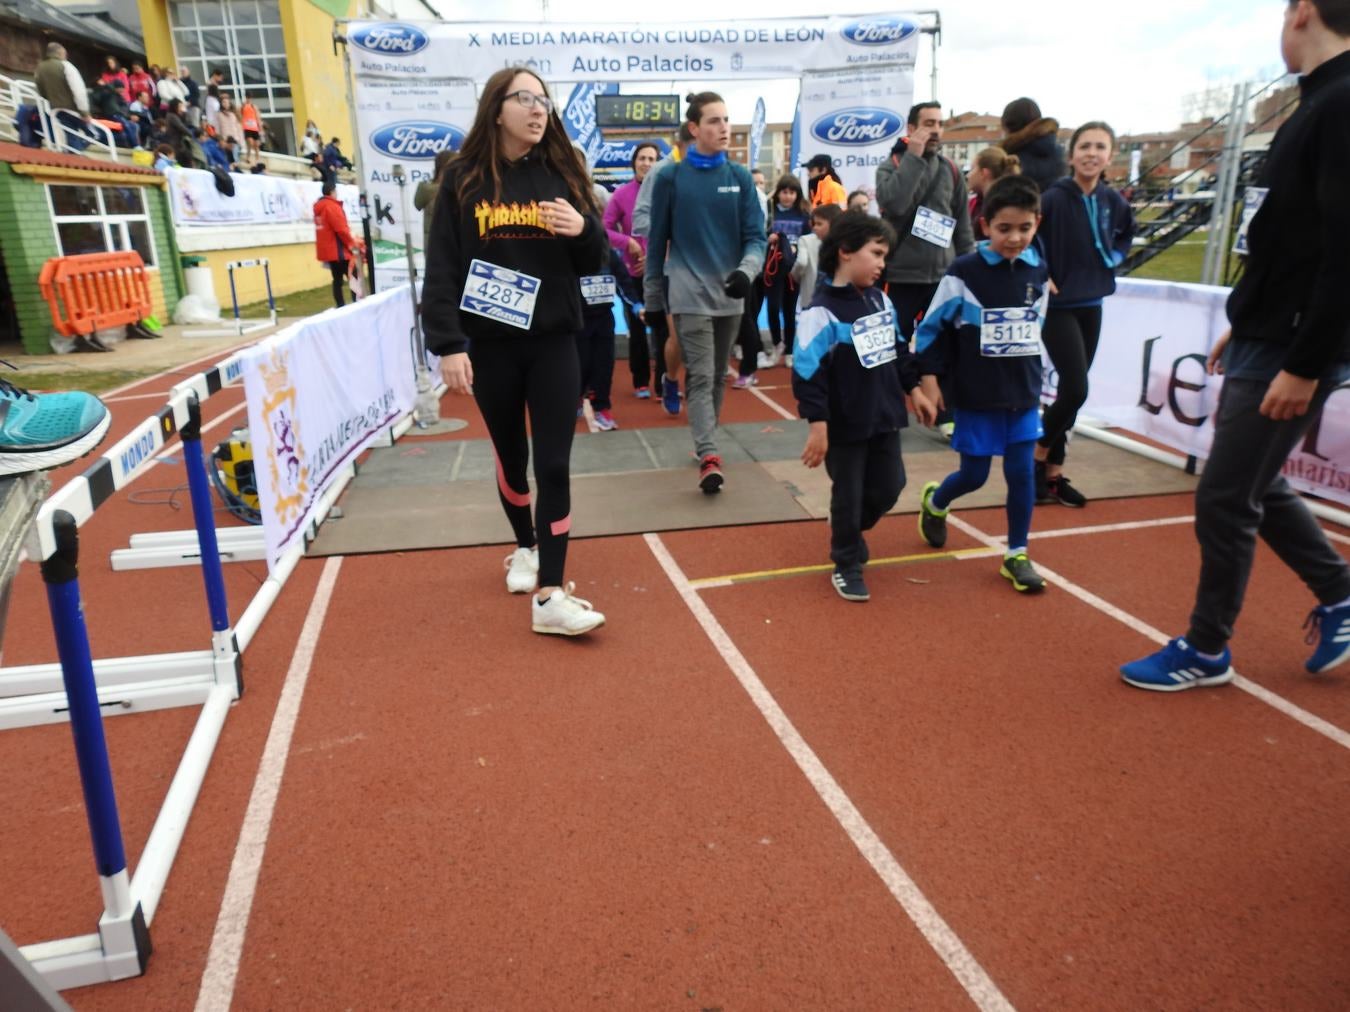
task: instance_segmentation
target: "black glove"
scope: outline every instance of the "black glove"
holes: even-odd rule
[[[730,273],[724,281],[724,291],[730,298],[745,298],[751,291],[751,280],[745,272],[738,269]]]

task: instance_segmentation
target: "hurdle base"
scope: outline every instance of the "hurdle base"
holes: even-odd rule
[[[97,933],[20,947],[20,952],[49,985],[60,991],[136,977],[144,974],[153,949],[143,909],[138,903],[132,912],[120,918],[101,917]]]
[[[99,702],[105,717],[203,703],[215,685],[222,684],[223,671],[230,672],[224,684],[236,682],[234,657],[224,658],[210,650],[158,655],[107,659],[93,662]],[[0,729],[66,722],[69,718],[60,664],[52,663],[0,670]]]
[[[200,565],[201,556],[196,530],[184,530],[133,534],[128,548],[113,550],[110,556],[111,567],[115,571]],[[265,560],[266,550],[263,532],[260,527],[226,528],[217,531],[219,556],[222,563]]]

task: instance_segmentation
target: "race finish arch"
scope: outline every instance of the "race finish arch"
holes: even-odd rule
[[[520,65],[536,70],[560,99],[562,84],[714,83],[797,80],[801,86],[798,110],[803,155],[830,154],[846,187],[871,186],[876,169],[905,130],[905,117],[913,100],[919,43],[926,34],[932,41],[935,69],[941,17],[936,11],[691,23],[604,23],[339,21],[334,39],[344,44],[362,203],[371,232],[376,291],[402,283],[408,278],[402,243],[406,226],[416,243],[422,236],[421,215],[397,184],[393,166],[402,165],[410,185],[432,179],[435,154],[460,146],[474,117],[479,90],[490,75],[503,67]]]

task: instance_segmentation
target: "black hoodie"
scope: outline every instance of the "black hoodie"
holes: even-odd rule
[[[568,341],[583,327],[579,277],[599,273],[610,241],[597,214],[582,211],[586,223],[579,237],[559,237],[539,223],[539,202],[559,198],[570,199],[566,181],[533,151],[520,160],[503,166],[500,198],[494,198],[489,178],[461,204],[457,194],[459,166],[452,162],[436,199],[428,248],[423,303],[423,320],[428,351],[442,356],[466,351],[469,341],[520,338],[527,331],[471,313],[460,313],[460,304],[471,259],[476,259],[540,279],[529,335],[555,335]]]
[[[1301,100],[1298,109],[1276,134],[1258,184],[1270,191],[1249,227],[1246,271],[1230,296],[1227,307],[1234,340],[1257,340],[1288,348],[1282,370],[1304,378],[1320,378],[1332,363],[1350,360],[1350,320],[1344,295],[1350,280],[1350,206],[1345,199],[1345,185],[1350,165],[1350,55],[1348,51],[1326,62],[1300,80]]]

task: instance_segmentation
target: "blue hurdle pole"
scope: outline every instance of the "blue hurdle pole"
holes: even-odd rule
[[[236,265],[235,261],[227,265],[227,271],[230,284],[233,309],[233,314],[237,329],[242,332],[242,324],[234,276],[234,272]]]
[[[67,697],[72,731],[98,873],[106,879],[126,872],[125,853],[83,610],[78,581],[78,528],[73,514],[58,509],[51,520],[57,550],[41,564]],[[115,916],[125,915],[126,911],[108,911]]]
[[[201,436],[201,405],[195,394],[188,398],[188,422],[178,429],[183,448],[193,514],[201,557],[201,568],[213,632],[222,632],[229,628],[227,600],[214,517],[213,503],[205,467]]]
[[[270,270],[269,261],[263,260],[262,264],[264,271],[264,275],[270,313],[274,323],[276,316],[276,308],[272,288],[270,282]]]

